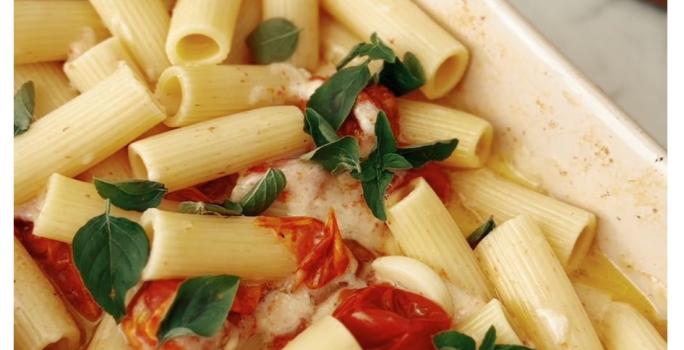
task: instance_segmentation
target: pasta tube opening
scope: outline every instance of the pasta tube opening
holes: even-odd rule
[[[175,53],[181,61],[206,62],[220,61],[227,53],[222,51],[216,39],[209,34],[193,33],[180,38],[177,43]]]
[[[164,72],[164,74],[160,77],[157,89],[157,95],[167,114],[169,116],[173,118],[178,114],[183,98],[183,86],[182,88],[180,73],[172,68]]]
[[[444,96],[453,88],[454,88],[461,79],[466,70],[468,59],[468,52],[465,50],[456,51],[452,56],[447,57],[438,67],[435,71],[433,79],[428,80],[422,89],[425,95],[431,98],[434,96]]]

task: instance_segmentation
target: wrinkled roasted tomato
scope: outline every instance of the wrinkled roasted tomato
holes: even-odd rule
[[[62,242],[32,235],[33,223],[15,218],[14,223],[14,235],[22,244],[40,267],[44,271],[48,278],[75,310],[89,321],[96,321],[103,312],[94,300],[85,286],[76,267],[73,262],[70,245]]]
[[[354,336],[363,349],[382,350],[434,350],[432,336],[441,331],[449,328],[451,322],[449,317],[439,305],[420,295],[397,289],[388,285],[375,285],[353,291],[345,298],[335,311],[333,315],[345,325]]]
[[[407,184],[414,179],[422,176],[440,198],[445,203],[449,201],[452,195],[452,190],[450,178],[445,168],[437,163],[429,162],[422,167],[415,169],[411,169],[399,176],[395,176],[388,190],[388,195]]]
[[[230,195],[237,181],[238,175],[236,174],[232,174],[197,185],[172,192],[167,194],[165,198],[170,200],[179,201],[197,201],[213,203],[220,203],[226,200]]]
[[[382,85],[375,84],[367,86],[357,97],[356,103],[362,103],[366,101],[372,102],[375,106],[377,108],[385,112],[390,122],[395,138],[399,138],[400,131],[399,120],[398,105],[395,97],[391,91]],[[353,114],[347,118],[338,131],[339,136],[360,136],[362,133],[357,119]]]

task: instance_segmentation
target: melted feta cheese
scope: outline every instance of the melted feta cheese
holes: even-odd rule
[[[309,294],[304,288],[294,293],[287,293],[280,291],[275,291],[267,294],[256,310],[257,330],[268,338],[274,338],[281,335],[285,335],[296,331],[300,324],[310,319],[314,311],[314,306]]]

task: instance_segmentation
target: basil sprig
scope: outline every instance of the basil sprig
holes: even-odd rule
[[[393,50],[389,47],[378,37],[377,33],[373,33],[370,38],[371,43],[360,43],[354,46],[350,52],[338,63],[336,67],[338,70],[345,66],[355,58],[357,57],[366,56],[370,59],[380,59],[388,63],[394,63],[396,59],[396,56]]]
[[[14,95],[14,136],[22,134],[28,130],[33,119],[35,104],[35,89],[33,81],[26,81]]]
[[[350,136],[346,136],[317,148],[312,154],[310,159],[317,162],[327,170],[335,175],[348,171],[361,171],[358,141]]]
[[[491,215],[481,226],[476,229],[468,236],[467,240],[471,248],[475,249],[480,242],[490,233],[496,228],[496,223]]]
[[[423,68],[416,56],[410,52],[406,52],[402,61],[398,57],[395,62],[385,62],[379,76],[379,83],[387,87],[397,96],[401,96],[419,88],[425,84],[426,80]]]
[[[305,115],[305,124],[304,131],[311,135],[315,145],[319,147],[335,141],[339,139],[339,137],[335,129],[329,124],[327,120],[312,108],[306,108]]]
[[[399,148],[398,153],[411,163],[413,168],[417,168],[421,167],[428,162],[434,160],[443,160],[451,156],[458,144],[458,139],[452,139],[450,140],[438,141],[430,144],[414,146],[400,149]]]
[[[144,229],[137,223],[127,219],[111,216],[110,211],[111,205],[107,199],[105,213],[91,219],[82,227],[78,230],[73,239],[72,248],[74,263],[80,274],[86,287],[98,304],[118,322],[125,314],[125,296],[127,291],[137,283],[149,256],[149,241]]]
[[[325,119],[334,130],[338,130],[344,122],[350,113],[360,92],[364,89],[371,79],[371,75],[368,66],[368,61],[360,65],[344,68],[338,71],[321,85],[314,93],[309,100],[307,107],[313,109]]]
[[[167,191],[164,185],[158,182],[143,180],[134,180],[118,182],[114,182],[103,179],[95,179],[94,183],[97,191],[100,196],[111,201],[117,207],[127,210],[143,211],[149,208],[153,208],[158,207]]]
[[[257,64],[267,64],[284,61],[290,58],[297,48],[300,30],[293,23],[283,18],[271,18],[261,23],[247,38],[247,44],[251,51]]]
[[[188,279],[182,283],[169,310],[160,325],[157,336],[161,344],[175,337],[190,335],[196,335],[204,337],[210,337],[216,334],[224,324],[233,303],[240,281],[238,277],[225,275],[205,276]]]
[[[433,336],[433,342],[436,348],[440,350],[476,350],[476,343],[473,338],[465,334],[454,331],[446,331]],[[514,345],[496,344],[496,331],[494,326],[491,326],[486,333],[478,350],[533,350],[530,348],[519,345]]]

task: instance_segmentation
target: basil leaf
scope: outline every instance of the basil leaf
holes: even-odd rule
[[[161,323],[157,335],[161,344],[175,337],[190,335],[196,335],[204,337],[210,337],[216,334],[222,327],[232,306],[239,284],[239,278],[235,276],[221,275],[217,276],[207,276],[191,278],[182,283],[169,310]]]
[[[14,136],[22,134],[28,130],[33,119],[35,103],[35,91],[34,82],[30,81],[25,82],[14,95]]]
[[[179,210],[184,213],[204,215],[212,215],[234,216],[242,214],[242,207],[237,203],[226,201],[223,205],[201,202],[184,201],[179,204]]]
[[[336,141],[324,145],[316,149],[310,159],[317,162],[334,175],[347,171],[361,171],[358,141],[352,137],[346,136]]]
[[[424,85],[426,80],[423,68],[416,56],[412,52],[407,52],[404,56],[403,61],[398,59],[393,63],[385,63],[380,74],[380,83],[390,89],[396,96],[401,96],[419,88]]]
[[[397,151],[396,141],[392,132],[391,125],[385,112],[381,110],[378,114],[375,126],[376,143],[376,147],[374,151],[380,156],[384,155],[388,153],[396,153]]]
[[[344,68],[335,73],[331,78],[326,81],[314,92],[309,101],[307,107],[314,109],[317,112],[327,121],[334,130],[338,130],[347,118],[351,111],[358,95],[366,86],[370,80],[370,72],[366,63],[362,65]]]
[[[495,328],[492,324],[488,330],[485,335],[478,350],[495,350],[496,332]]]
[[[377,33],[373,33],[370,38],[372,43],[360,43],[353,47],[351,51],[338,63],[336,67],[338,70],[346,65],[356,57],[365,56],[372,60],[377,59],[381,59],[386,62],[393,63],[396,61],[396,56],[393,50],[389,47],[378,37]]]
[[[257,215],[267,209],[277,198],[284,189],[286,185],[286,178],[283,172],[278,169],[269,169],[266,174],[244,198],[239,203],[242,207],[242,215],[251,216]]]
[[[86,287],[97,303],[118,321],[125,315],[125,293],[138,282],[149,255],[149,241],[144,229],[137,223],[125,218],[109,216],[110,204],[108,200],[105,213],[91,219],[76,232],[72,245],[74,263],[80,274]]]
[[[407,159],[400,155],[395,153],[390,153],[384,155],[382,159],[383,168],[390,170],[397,170],[408,169],[412,168],[412,165]]]
[[[492,217],[490,216],[485,223],[476,229],[468,236],[467,240],[472,249],[475,249],[478,244],[491,232],[496,228],[496,224]]]
[[[315,145],[319,147],[340,139],[335,130],[320,114],[311,108],[307,108],[305,114],[305,132],[311,135]]]
[[[362,184],[364,199],[374,216],[380,220],[384,221],[386,220],[385,205],[384,197],[387,189],[392,181],[394,174],[388,171],[382,171],[377,177],[369,181],[363,181]]]
[[[94,182],[98,194],[103,198],[108,199],[117,207],[127,210],[143,211],[149,208],[153,208],[158,207],[167,191],[163,184],[157,182],[144,180],[135,180],[119,182],[113,182],[106,180],[96,178]]]
[[[469,350],[476,350],[476,343],[474,339],[467,335],[454,331],[448,331],[437,334],[433,338],[433,342],[437,349],[443,350],[446,349]]]
[[[297,47],[299,36],[301,29],[297,28],[293,23],[283,18],[271,18],[261,23],[247,38],[247,45],[251,50],[255,60],[259,64],[267,64],[284,61],[291,57]]]
[[[532,350],[534,349],[525,346],[519,345],[507,345],[502,344],[498,345],[495,345],[494,350]]]
[[[417,168],[421,167],[426,163],[430,161],[441,161],[449,158],[456,148],[458,144],[458,139],[450,139],[452,140],[447,140],[435,142],[435,143],[399,149],[398,154],[402,155],[412,164],[413,168]]]

